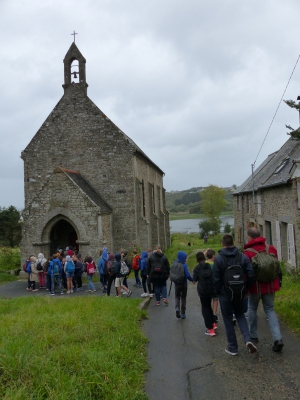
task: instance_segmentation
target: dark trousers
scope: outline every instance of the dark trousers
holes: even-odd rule
[[[212,297],[202,297],[201,295],[200,300],[202,308],[202,314],[204,319],[205,325],[207,329],[213,329],[213,324],[215,321],[213,311],[211,305],[212,301]]]
[[[47,273],[46,278],[46,287],[50,292],[51,290],[51,275],[48,275]]]
[[[186,306],[187,288],[187,282],[185,282],[181,284],[175,284],[175,307],[176,309],[180,309],[182,314],[184,314],[186,310]]]
[[[113,282],[115,279],[116,275],[108,275],[107,286],[107,296],[110,296],[111,287]]]
[[[75,274],[76,283],[77,287],[77,289],[80,288],[82,288],[82,275],[81,273],[79,274]]]
[[[247,321],[244,314],[246,311],[246,303],[245,299],[233,302],[229,300],[226,296],[220,295],[219,300],[221,311],[225,327],[229,350],[234,352],[238,352],[238,346],[234,327],[232,319],[233,314],[235,314],[236,320],[245,343],[250,341],[250,335]]]
[[[103,288],[107,285],[107,274],[100,274],[100,283],[102,284]]]

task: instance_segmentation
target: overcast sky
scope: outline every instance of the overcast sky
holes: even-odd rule
[[[21,209],[24,204],[22,152],[63,95],[63,59],[73,40],[72,31],[77,30],[76,44],[87,61],[86,68],[89,98],[165,172],[164,185],[167,191],[214,184],[221,186],[240,185],[248,176],[300,52],[299,32],[300,0],[286,0],[148,0],[0,0],[0,33],[1,37],[0,58],[1,91],[0,126],[1,149],[0,164],[0,207],[13,205]],[[267,155],[280,148],[287,139],[285,123],[295,128],[299,126],[299,116],[283,102],[256,163],[257,167]],[[296,100],[300,92],[300,65],[299,61],[284,98]]]

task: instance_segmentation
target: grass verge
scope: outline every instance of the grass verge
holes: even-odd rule
[[[11,282],[18,280],[18,276],[9,274],[10,273],[0,273],[0,285],[3,284]]]
[[[276,292],[274,305],[277,313],[290,329],[296,333],[299,338],[300,336],[300,294],[299,289],[300,281],[300,277],[296,278],[285,272],[283,277],[283,281],[281,289],[279,292]]]
[[[139,299],[128,300],[113,297],[61,298],[29,298],[5,299],[0,300],[0,396],[1,400],[30,399],[120,399],[148,399],[143,390],[144,374],[148,367],[146,360],[146,339],[140,331],[140,320],[146,317],[146,312],[138,309]]]

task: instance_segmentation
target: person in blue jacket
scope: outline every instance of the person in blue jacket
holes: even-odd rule
[[[56,283],[59,287],[60,293],[62,295],[64,294],[62,286],[62,282],[61,278],[62,272],[62,264],[60,260],[57,255],[58,254],[53,254],[53,258],[49,266],[51,278],[51,291],[48,293],[51,295],[55,295],[55,285]]]
[[[147,282],[147,265],[148,255],[147,251],[143,251],[141,255],[140,264],[140,269],[142,280],[142,284],[144,292],[141,295],[141,297],[146,297],[150,296],[151,292],[151,285],[149,281]],[[149,294],[147,291],[146,284],[147,283]]]
[[[184,251],[179,251],[177,257],[177,261],[183,264],[184,270],[184,275],[185,275],[183,283],[179,284],[175,284],[175,307],[176,317],[179,318],[185,319],[186,317],[186,308],[187,286],[187,280],[193,282],[193,279],[189,272],[188,267],[186,263],[187,259],[187,255]]]

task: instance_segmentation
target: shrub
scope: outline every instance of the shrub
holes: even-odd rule
[[[1,247],[0,250],[0,270],[3,271],[9,271],[15,269],[20,268],[20,253],[19,249],[16,249],[8,247]]]

